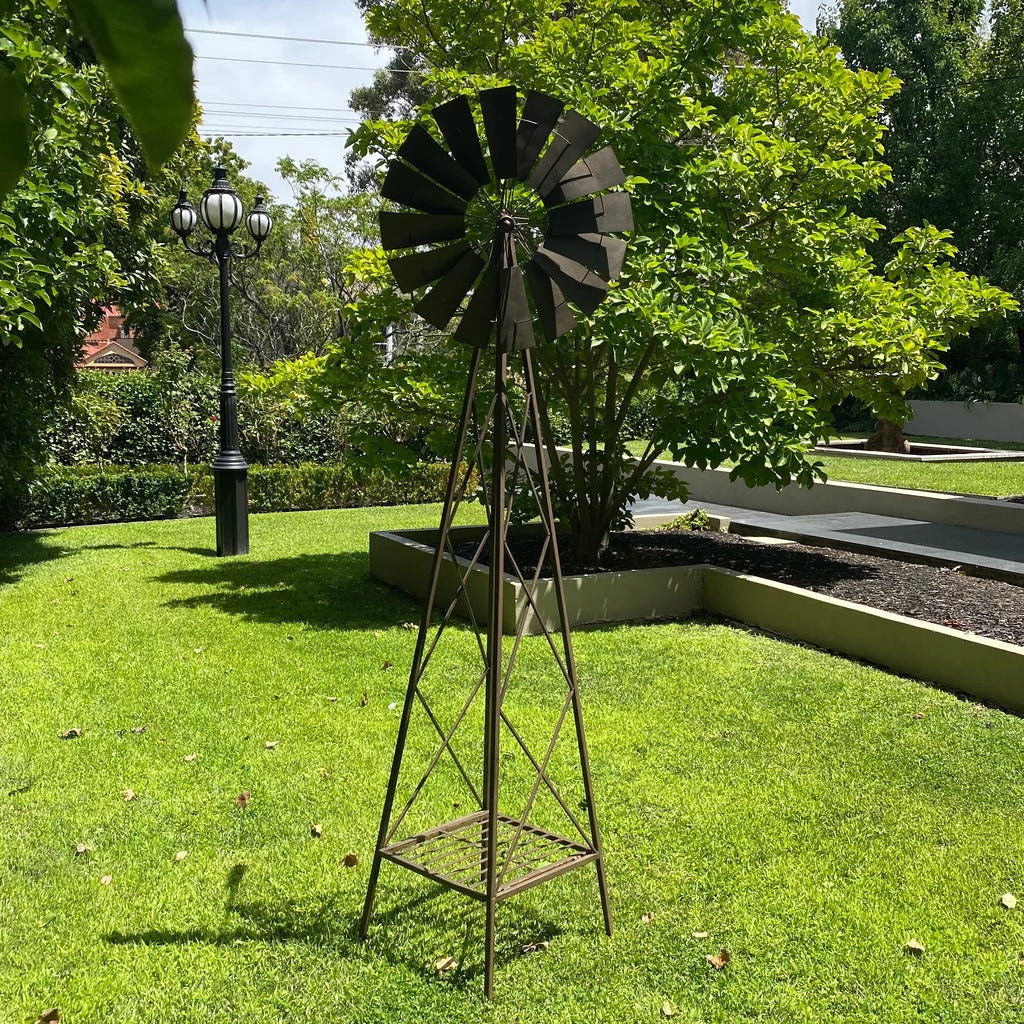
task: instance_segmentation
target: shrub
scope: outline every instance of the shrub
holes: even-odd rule
[[[51,466],[42,469],[30,488],[28,504],[19,524],[24,528],[211,514],[214,504],[212,472],[204,466],[185,473],[180,466],[136,467]],[[420,503],[442,500],[449,466],[439,463],[413,465],[400,475],[388,475],[380,471],[360,473],[358,467],[343,465],[253,466],[249,470],[250,511],[263,512]]]

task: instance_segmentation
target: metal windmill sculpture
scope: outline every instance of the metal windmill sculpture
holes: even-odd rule
[[[493,995],[496,905],[504,899],[579,866],[595,864],[606,930],[611,934],[612,922],[550,491],[541,442],[542,405],[531,359],[536,322],[548,342],[576,326],[569,302],[590,315],[620,272],[627,243],[608,235],[634,227],[624,176],[611,147],[587,154],[599,135],[599,127],[548,94],[528,92],[521,113],[515,86],[482,90],[477,97],[483,141],[470,100],[464,95],[434,108],[433,116],[447,150],[420,124],[412,128],[385,176],[381,195],[410,211],[380,213],[382,244],[388,252],[407,251],[388,260],[400,288],[419,294],[415,312],[442,330],[462,311],[453,338],[472,347],[456,443],[361,923],[361,937],[367,937],[382,859],[400,865],[486,904],[484,995]],[[521,615],[513,640],[503,640],[503,585],[506,573],[521,583],[542,626],[565,698],[542,747],[531,750],[505,705],[527,616]],[[451,721],[443,725],[427,698],[430,665],[457,606],[463,607],[468,577],[486,550],[491,554],[486,623],[473,619],[480,661],[469,680],[468,695]],[[472,812],[402,837],[401,826],[444,754],[449,755],[477,807]],[[535,501],[543,538],[535,572],[524,573],[507,544],[512,492]],[[402,806],[396,804],[412,714],[421,707],[439,745]],[[450,530],[457,510],[475,478],[487,507],[487,528],[471,559],[457,561]],[[528,763],[524,807],[499,806],[502,739],[507,736]],[[575,728],[574,766],[584,797],[573,806],[552,777],[552,755],[569,716]],[[457,732],[469,730],[479,691],[484,690],[482,774],[470,770],[456,751]],[[546,566],[555,589],[558,622],[544,622],[533,596]],[[460,591],[435,612],[445,555],[451,555]],[[565,825],[555,830],[534,823],[541,795]],[[510,359],[521,364],[522,406],[509,399]],[[493,339],[493,390],[480,388],[481,366]]]

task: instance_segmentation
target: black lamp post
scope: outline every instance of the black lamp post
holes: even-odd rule
[[[248,259],[257,254],[272,228],[272,220],[261,197],[257,197],[255,206],[246,217],[241,199],[227,181],[226,169],[219,167],[215,169],[213,183],[200,200],[198,214],[188,201],[185,188],[180,190],[178,202],[169,215],[170,223],[187,250],[219,265],[220,303],[221,373],[219,429],[220,451],[212,464],[215,488],[216,538],[218,555],[240,555],[249,553],[248,518],[247,464],[238,447],[237,394],[232,366],[229,300],[230,263],[232,259]],[[231,237],[243,220],[256,246],[246,249],[232,242]],[[188,238],[200,218],[213,236],[213,240],[191,245]]]

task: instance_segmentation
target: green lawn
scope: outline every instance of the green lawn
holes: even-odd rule
[[[375,527],[432,523],[437,507],[256,516],[249,558],[213,558],[210,519],[86,528],[0,539],[0,1021],[29,1022],[56,1005],[65,1024],[340,1022],[657,1022],[667,1000],[686,1024],[756,1022],[1006,1024],[1024,1021],[1024,912],[998,905],[1005,891],[1024,895],[1024,722],[877,670],[722,624],[690,622],[579,631],[576,643],[617,928],[613,939],[603,936],[593,872],[579,871],[508,901],[499,910],[499,963],[494,1006],[481,1003],[481,908],[386,864],[370,943],[354,938],[386,779],[413,642],[414,602],[366,578],[366,531]],[[529,638],[513,707],[526,725],[539,730],[553,696],[542,638]],[[456,667],[473,637],[456,632],[439,703],[449,706],[467,683]],[[454,786],[442,780],[427,816],[450,817]],[[725,947],[732,962],[716,971],[705,958]],[[432,965],[450,954],[460,969],[438,976]],[[925,945],[921,957],[903,950],[912,937]],[[524,955],[522,945],[544,939],[546,950]],[[422,720],[412,754],[427,750]]]

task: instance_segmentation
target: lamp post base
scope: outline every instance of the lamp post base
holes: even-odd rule
[[[213,465],[215,500],[216,538],[217,556],[245,555],[249,553],[247,466],[219,467],[215,461]]]

